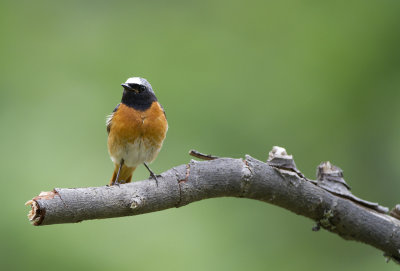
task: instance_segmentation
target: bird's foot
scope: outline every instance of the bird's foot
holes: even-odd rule
[[[127,183],[123,180],[117,181],[117,180],[111,185],[115,185],[119,187],[121,183],[122,184],[124,184]]]
[[[154,179],[156,183],[157,188],[158,186],[158,179],[156,178],[161,177],[161,175],[157,175],[152,172],[150,172],[149,180],[150,179]]]
[[[156,185],[158,188],[158,181],[157,177],[161,177],[161,175],[158,175],[154,174],[154,173],[145,162],[144,165],[147,169],[149,171],[150,175],[149,179],[153,179],[156,181]]]

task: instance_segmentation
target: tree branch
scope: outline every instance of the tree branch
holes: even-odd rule
[[[28,217],[34,226],[78,222],[85,220],[108,218],[143,214],[186,205],[203,199],[219,197],[240,197],[258,200],[276,205],[312,219],[317,223],[313,230],[317,230],[321,227],[346,239],[363,242],[384,251],[386,256],[396,260],[400,260],[400,221],[387,214],[388,208],[358,198],[351,194],[340,169],[327,162],[318,167],[318,181],[308,180],[296,167],[292,157],[282,148],[274,147],[267,162],[262,162],[249,156],[244,159],[222,158],[202,162],[191,160],[188,164],[175,167],[161,174],[157,187],[153,179],[120,185],[71,189],[57,188],[49,192],[44,192],[26,203],[32,207]],[[206,159],[215,156],[205,155]],[[396,208],[391,212],[396,214]]]

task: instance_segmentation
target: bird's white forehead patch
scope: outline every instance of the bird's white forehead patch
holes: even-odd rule
[[[125,83],[131,83],[141,85],[143,85],[142,79],[139,77],[131,77],[130,79],[129,77]]]

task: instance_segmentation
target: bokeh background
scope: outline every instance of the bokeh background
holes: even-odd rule
[[[29,209],[23,203],[41,192],[57,187],[88,187],[108,184],[113,168],[106,147],[105,118],[120,100],[123,82],[130,76],[142,76],[150,81],[167,113],[170,128],[163,149],[152,167],[158,173],[190,160],[187,152],[191,148],[221,156],[243,157],[246,153],[264,161],[273,145],[284,146],[294,156],[298,167],[310,178],[315,178],[315,167],[322,161],[329,160],[344,169],[346,179],[355,195],[391,207],[400,202],[400,139],[400,2],[387,0],[367,1],[221,1],[6,1],[0,1],[0,63],[1,183],[0,270],[317,270],[397,270],[395,263],[386,264],[381,251],[359,243],[346,241],[326,231],[312,232],[313,221],[271,205],[247,199],[221,198],[202,201],[181,208],[133,217],[40,227],[32,227],[25,216]],[[141,166],[133,177],[137,180],[148,178],[148,172]]]

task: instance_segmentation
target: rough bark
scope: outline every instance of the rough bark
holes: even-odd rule
[[[271,151],[269,162],[265,163],[248,156],[243,159],[223,158],[207,161],[197,161],[191,160],[188,164],[175,167],[163,173],[158,178],[158,187],[153,179],[115,186],[109,186],[67,189],[63,188],[56,188],[52,191],[42,193],[28,202],[33,207],[28,216],[34,226],[78,222],[85,220],[107,218],[136,215],[153,212],[175,207],[180,207],[199,200],[218,197],[240,197],[258,200],[282,207],[300,215],[305,216],[317,222],[313,229],[317,230],[322,227],[331,232],[335,233],[348,240],[356,240],[373,246],[385,252],[385,256],[396,260],[400,259],[400,220],[386,214],[387,208],[355,198],[350,192],[343,193],[335,187],[326,189],[328,180],[333,180],[335,185],[344,183],[344,187],[348,187],[344,180],[338,180],[343,177],[335,172],[339,168],[333,167],[333,171],[319,171],[318,181],[309,180],[297,170],[291,156],[280,155]],[[325,168],[320,166],[320,170]]]

